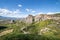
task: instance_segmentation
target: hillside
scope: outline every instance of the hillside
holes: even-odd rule
[[[3,23],[3,24],[0,23],[0,26],[2,26],[7,28],[4,28],[0,30],[0,34],[1,36],[0,36],[0,40],[60,40],[60,19],[59,20],[55,20],[55,19],[46,19],[46,20],[41,20],[41,21],[34,22],[29,24],[29,23],[25,23],[23,20],[16,20],[13,23],[6,23],[6,24]],[[7,32],[7,31],[11,31],[11,32]],[[13,31],[10,30],[13,29]],[[5,34],[4,32],[6,32]],[[56,15],[56,14],[55,14]],[[2,33],[3,33],[3,34]],[[1,34],[2,34],[2,35]]]
[[[60,33],[59,35],[60,31],[60,22],[58,20],[54,20],[50,19],[52,20],[48,20],[37,22],[35,23],[30,25],[30,26],[27,27],[27,31],[28,31],[32,34],[44,35],[47,36],[55,36],[60,37]],[[50,34],[51,34],[52,35],[50,35]]]
[[[17,23],[13,24],[6,25],[9,26],[10,25],[11,26],[13,27],[9,27],[15,30],[11,33],[0,37],[1,40],[41,40],[39,39],[44,40],[60,40],[60,24],[59,20],[57,21],[58,20],[54,20],[50,19],[52,20],[47,20],[33,23],[28,25],[24,23],[23,22],[19,23],[15,24]],[[26,32],[30,32],[26,34],[24,34],[24,31]],[[22,28],[22,25],[26,25],[24,26]],[[21,30],[19,29],[24,28]],[[18,24],[18,27],[17,25],[17,24]],[[12,35],[12,36],[11,37],[11,35]]]

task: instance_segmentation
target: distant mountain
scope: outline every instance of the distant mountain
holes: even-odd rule
[[[55,16],[59,16],[60,18],[60,13],[56,13],[56,14],[53,15]]]
[[[5,20],[17,20],[22,18],[20,18],[10,17],[6,17],[0,16],[0,19]]]

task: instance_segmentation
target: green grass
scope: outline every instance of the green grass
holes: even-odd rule
[[[47,37],[39,35],[31,34],[13,34],[6,36],[2,36],[0,39],[3,40],[60,40],[59,38],[55,37]]]
[[[47,32],[42,35],[48,36],[55,36],[60,37],[60,36],[56,36],[59,35],[60,35],[59,33],[60,33],[59,25],[58,25],[56,20],[54,20],[50,19],[52,20],[47,20],[34,23],[29,26],[28,26],[27,30],[32,34],[38,34],[40,30],[45,28],[49,28],[52,29]],[[50,34],[51,34],[52,35],[50,35]]]
[[[60,30],[58,26],[60,25],[57,25],[55,20],[44,20],[46,21],[42,21],[31,24],[30,25],[23,22],[18,22],[18,21],[14,23],[10,24],[3,24],[1,25],[6,26],[9,27],[5,30],[11,29],[11,28],[15,30],[11,33],[0,37],[0,40],[60,40]],[[42,35],[38,35],[39,32],[37,32],[41,30],[42,29],[46,27],[51,29],[51,30],[47,32]],[[23,27],[25,27],[23,26],[28,27],[25,29],[31,33],[32,34],[23,34],[23,31],[22,33],[20,29]],[[52,26],[51,24],[56,24]],[[51,26],[48,26],[49,25]],[[57,32],[56,33],[56,31],[57,31]]]

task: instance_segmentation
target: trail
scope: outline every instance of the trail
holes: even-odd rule
[[[11,30],[6,30],[0,33],[0,36],[6,35],[7,34],[13,32],[13,29],[9,29]]]
[[[23,29],[26,29],[26,27],[22,27],[21,30],[24,34],[31,34]]]

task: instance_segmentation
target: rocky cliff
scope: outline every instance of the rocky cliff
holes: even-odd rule
[[[59,20],[60,18],[60,16],[56,16],[55,14],[53,15],[41,14],[35,16],[31,15],[28,15],[26,18],[26,23],[30,23],[37,22],[44,20],[50,19]]]

